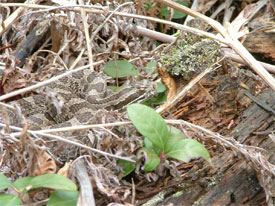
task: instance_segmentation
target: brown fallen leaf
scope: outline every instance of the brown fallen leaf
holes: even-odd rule
[[[33,171],[34,176],[37,176],[45,174],[55,174],[56,172],[56,166],[55,162],[52,158],[47,152],[43,151],[42,152],[38,152],[37,162],[34,169],[34,173]]]
[[[70,162],[66,162],[64,166],[60,169],[58,169],[60,170],[56,173],[63,176],[66,177],[68,176],[69,169],[72,162],[71,160]]]

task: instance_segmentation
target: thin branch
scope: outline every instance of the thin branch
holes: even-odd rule
[[[2,23],[4,24],[0,25],[0,36],[12,26],[12,25],[18,18],[24,10],[24,7],[23,6],[19,6],[21,7],[17,9]],[[23,5],[25,4],[26,5],[33,2],[34,3],[38,2],[38,0],[31,1],[31,2],[27,0]],[[0,7],[2,7],[1,5],[0,3]]]
[[[52,139],[67,143],[73,145],[78,146],[78,147],[86,149],[90,151],[98,153],[104,156],[108,156],[112,157],[116,159],[120,159],[135,163],[135,161],[129,158],[119,156],[104,152],[87,146],[74,141],[69,140],[65,138],[55,135],[42,133],[42,132],[30,130],[27,130],[28,133],[34,135],[38,135]],[[18,131],[22,131],[23,129],[18,127],[12,126],[8,126],[12,129]],[[1,123],[0,122],[0,127],[6,127],[6,125]]]
[[[89,62],[91,71],[94,71],[93,63],[93,59],[92,50],[90,42],[89,27],[87,21],[87,17],[88,17],[85,10],[82,8],[80,8],[82,21],[83,23],[85,36],[86,40],[86,44],[88,53]],[[83,0],[78,0],[80,5],[84,5]]]
[[[96,35],[103,27],[110,19],[119,9],[123,7],[134,3],[132,2],[126,2],[118,6],[115,10],[111,11],[111,12],[107,18],[105,18],[104,22],[100,25],[99,25],[93,34],[92,33],[91,40],[93,40]]]
[[[186,85],[177,95],[170,100],[165,103],[155,111],[161,114],[167,111],[177,104],[193,86],[197,83],[208,73],[213,70],[213,65],[212,65],[197,76]],[[216,62],[215,64],[217,64]]]
[[[50,129],[40,130],[36,132],[47,133],[52,133],[63,132],[79,130],[84,130],[96,128],[110,127],[119,126],[131,125],[133,123],[125,121],[127,122],[121,122],[107,123],[101,124],[83,125],[77,125],[69,127],[58,128],[52,129]]]

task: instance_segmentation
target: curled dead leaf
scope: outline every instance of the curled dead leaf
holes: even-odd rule
[[[43,151],[38,153],[37,162],[33,172],[34,176],[37,176],[45,174],[55,174],[56,172],[56,165],[54,160],[53,159],[47,152]]]
[[[70,162],[66,162],[64,166],[60,169],[58,169],[60,170],[56,173],[63,176],[66,177],[68,176],[69,169],[72,162],[71,160]]]

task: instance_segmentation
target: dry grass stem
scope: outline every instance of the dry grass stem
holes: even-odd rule
[[[229,44],[226,40],[213,34],[206,32],[187,26],[172,22],[152,17],[144,16],[142,15],[132,14],[121,12],[114,12],[114,15],[131,18],[134,18],[146,20],[168,25],[176,29],[184,31],[187,31],[200,36],[205,37],[211,38],[215,40],[225,44]],[[65,6],[59,7],[55,7],[51,9],[53,10],[60,9],[69,10],[67,9],[72,7],[72,11],[80,12],[80,10],[77,5],[76,6],[72,6],[64,7]],[[100,14],[104,14],[107,12],[102,10],[89,9],[84,10],[88,13]],[[17,4],[9,4],[11,3],[1,4],[0,2],[0,7],[5,5],[8,6],[20,6]],[[51,6],[44,6],[40,8],[49,8]],[[83,6],[83,8],[89,8],[89,6]],[[37,8],[39,8],[39,5],[32,8]],[[33,5],[28,5],[31,9]],[[110,11],[108,12],[112,12],[114,11]],[[23,4],[20,5],[24,6]],[[39,12],[43,12],[43,9],[42,11]]]
[[[70,70],[74,69],[75,67],[81,59],[83,54],[84,54],[85,50],[85,48],[83,48],[80,52],[76,59],[75,60],[72,64],[69,69]]]
[[[17,9],[4,21],[3,25],[0,25],[0,36],[7,30],[11,27],[11,26],[18,18],[21,14],[23,12],[24,8],[23,6],[19,6],[21,7]],[[38,0],[28,1],[28,0],[23,4],[20,5],[27,5],[25,4],[29,3],[27,4],[34,3],[38,2]],[[1,4],[0,2],[0,6],[1,8]]]
[[[39,132],[46,133],[52,133],[63,132],[79,130],[83,130],[97,128],[109,127],[120,126],[130,125],[133,123],[129,122],[115,122],[113,123],[96,124],[88,125],[77,125],[69,127],[65,127],[61,128],[51,129],[39,130]]]
[[[118,6],[115,10],[111,11],[111,13],[107,16],[109,17],[106,17],[103,23],[99,26],[97,28],[93,34],[92,33],[91,40],[93,40],[96,35],[104,26],[117,11],[121,8],[128,5],[133,4],[132,2],[126,2]]]
[[[11,105],[1,102],[0,101],[0,106],[3,106],[13,110],[16,110],[15,107],[14,107]]]
[[[69,140],[65,138],[55,135],[50,134],[46,134],[42,132],[38,131],[27,130],[27,133],[34,135],[38,135],[63,142],[73,145],[77,146],[78,147],[86,149],[90,151],[98,153],[102,155],[124,160],[135,163],[135,161],[129,158],[123,157],[122,157],[108,153],[92,148],[74,141]],[[12,129],[18,131],[22,131],[23,129],[18,127],[12,126],[8,126]],[[0,122],[0,127],[6,127],[6,125],[1,123]]]
[[[93,63],[93,59],[92,50],[90,42],[89,27],[87,21],[87,16],[86,11],[82,8],[80,8],[82,21],[83,23],[85,36],[86,40],[86,44],[88,53],[89,62],[91,71],[94,71]],[[82,5],[84,5],[83,0],[79,0],[79,4]]]
[[[215,63],[215,64],[205,70],[193,79],[184,87],[183,88],[177,95],[170,100],[166,102],[162,105],[155,111],[157,112],[161,114],[162,114],[169,110],[182,100],[182,99],[189,90],[197,83],[208,73],[215,69],[216,69],[221,66],[217,66],[216,68],[213,68],[214,65],[218,63]]]

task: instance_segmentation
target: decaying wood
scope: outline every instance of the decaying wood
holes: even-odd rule
[[[16,51],[14,54],[14,56],[18,58],[19,62],[18,66],[20,67],[24,65],[26,58],[29,57],[34,50],[37,45],[49,32],[49,21],[45,20],[46,21],[39,22],[35,27],[28,35],[26,39],[21,42],[18,46]]]
[[[247,37],[244,43],[244,45],[251,53],[255,53],[262,54],[266,57],[271,58],[274,60],[275,60],[275,35],[274,33],[260,32],[251,32]]]

